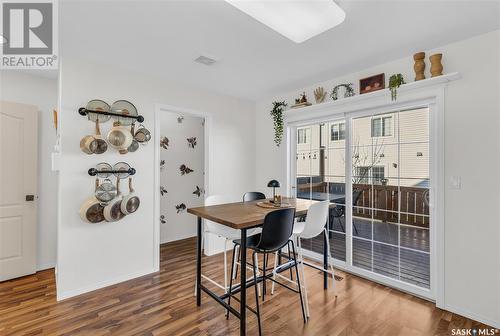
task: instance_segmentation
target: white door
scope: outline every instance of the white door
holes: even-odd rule
[[[36,106],[5,102],[0,102],[0,281],[6,280],[34,273],[36,269],[36,210],[37,174],[37,110]]]

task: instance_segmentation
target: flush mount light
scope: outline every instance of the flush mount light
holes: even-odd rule
[[[225,0],[225,1],[286,37],[297,43],[303,42],[317,35],[338,25],[344,21],[345,17],[345,13],[336,3],[331,0],[277,0],[271,1],[267,0]]]

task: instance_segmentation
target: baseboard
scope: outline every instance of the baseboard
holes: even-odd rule
[[[136,278],[157,272],[154,268],[146,271],[138,272],[130,275],[130,274],[125,275],[111,279],[100,282],[93,285],[69,291],[65,291],[63,292],[57,291],[57,301],[63,300],[83,294],[96,290],[113,285]]]
[[[472,312],[465,309],[460,308],[447,304],[446,303],[444,309],[448,311],[479,322],[495,328],[500,329],[500,321],[495,321],[480,315]]]
[[[49,262],[51,263],[46,263],[38,265],[37,266],[36,270],[39,271],[41,271],[49,269],[55,268],[55,262]]]

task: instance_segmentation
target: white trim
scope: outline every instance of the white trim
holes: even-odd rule
[[[495,328],[500,329],[500,322],[491,319],[475,313],[465,309],[455,307],[455,306],[447,304],[446,303],[442,309],[446,310],[448,311],[462,316],[476,321],[490,326]]]
[[[154,171],[154,218],[155,222],[154,235],[154,263],[155,271],[159,271],[160,259],[160,224],[159,220],[160,216],[160,147],[160,113],[165,112],[170,112],[189,115],[204,118],[205,122],[204,127],[204,168],[205,172],[204,177],[204,184],[205,196],[209,195],[211,182],[212,163],[211,140],[212,121],[213,117],[211,113],[199,111],[163,104],[155,104],[155,113],[154,120],[155,124],[154,129],[154,144],[155,148]]]
[[[93,285],[80,288],[73,290],[62,292],[57,290],[57,301],[59,301],[79,295],[84,294],[99,289],[113,285],[116,285],[122,282],[130,280],[157,272],[157,270],[151,269],[146,270],[132,274],[128,274],[120,276],[93,284]]]
[[[41,271],[54,268],[56,267],[56,263],[54,262],[48,262],[46,263],[45,263],[37,265],[36,269],[37,273],[39,271]]]

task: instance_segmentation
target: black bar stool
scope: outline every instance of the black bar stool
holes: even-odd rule
[[[263,287],[265,287],[265,281],[270,280],[283,286],[299,294],[300,298],[303,318],[305,323],[307,322],[298,269],[294,242],[291,238],[293,231],[295,212],[295,208],[281,209],[268,213],[265,218],[261,233],[251,236],[247,238],[247,248],[253,250],[252,259],[253,275],[253,281],[250,285],[255,287],[256,309],[254,312],[258,317],[259,335],[261,335],[261,326],[259,304],[257,285],[259,277],[263,282]],[[272,254],[285,247],[290,249],[290,245],[292,252],[291,258],[284,264],[277,267],[280,269],[295,268],[298,289],[295,289],[272,278],[273,273],[266,274],[264,265],[264,275],[257,277],[257,260],[258,254],[263,254],[264,260],[268,254]],[[232,267],[234,267],[235,249],[241,244],[240,240],[234,240],[233,260]],[[232,285],[233,277],[231,277],[229,288],[228,304],[230,304],[232,294]],[[229,318],[229,313],[226,317]]]

